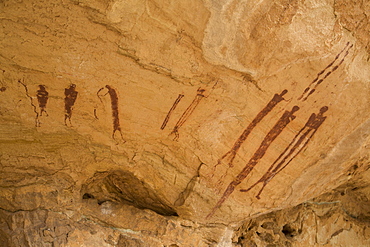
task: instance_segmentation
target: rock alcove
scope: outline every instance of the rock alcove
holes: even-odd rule
[[[0,1],[1,22],[0,81],[0,240],[4,246],[337,246],[368,246],[370,237],[369,171],[370,123],[370,79],[369,54],[370,4],[364,0],[230,1],[94,0],[6,1]]]

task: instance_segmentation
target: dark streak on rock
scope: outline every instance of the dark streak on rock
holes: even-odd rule
[[[201,163],[197,170],[197,174],[189,181],[184,190],[179,195],[174,204],[174,206],[182,206],[185,202],[188,197],[189,197],[195,186],[198,182],[200,177],[200,169],[204,163]]]
[[[332,234],[330,238],[332,238],[338,235],[344,231],[344,229],[340,229],[338,230]]]
[[[99,119],[97,115],[97,110],[98,109],[94,108],[94,113],[93,111],[95,119]]]
[[[33,102],[33,99],[32,98],[29,94],[27,85],[24,83],[24,79],[23,81],[19,79],[18,82],[24,87],[26,94],[26,96],[30,99],[30,103],[36,116],[35,117],[35,125],[36,127],[40,127],[39,116],[39,112],[38,114],[36,106]]]

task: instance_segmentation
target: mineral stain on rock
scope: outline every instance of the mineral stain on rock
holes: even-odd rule
[[[23,80],[19,79],[18,82],[19,83],[24,87],[25,93],[28,98],[29,98],[31,107],[32,107],[33,111],[35,114],[35,125],[36,127],[40,127],[39,114],[37,110],[36,106],[33,101],[33,99],[31,95],[29,93],[28,87],[24,81],[24,78]]]

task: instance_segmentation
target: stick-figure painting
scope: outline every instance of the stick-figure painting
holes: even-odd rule
[[[215,212],[225,201],[234,191],[237,186],[246,178],[262,158],[265,154],[269,147],[272,143],[280,134],[288,124],[297,117],[293,114],[300,109],[298,106],[293,106],[292,111],[285,111],[280,118],[271,129],[264,138],[259,147],[255,152],[246,165],[243,169],[236,177],[228,186],[224,192],[220,199],[211,211],[207,217],[208,218],[212,216]]]
[[[261,183],[262,185],[256,196],[260,200],[260,196],[264,189],[271,180],[291,163],[306,147],[317,131],[327,118],[324,113],[328,111],[328,106],[322,106],[318,113],[312,113],[305,125],[301,128],[288,145],[270,166],[266,172],[255,182],[246,189],[240,189],[240,192],[248,192]],[[300,107],[296,104],[291,111],[286,111],[267,134],[258,148],[243,169],[231,181],[220,198],[207,216],[208,219],[215,213],[235,190],[251,172],[263,157],[271,144],[291,121],[295,119],[294,112],[298,111]],[[233,162],[237,153],[241,146],[246,140],[248,136],[256,126],[278,103],[284,100],[283,96],[288,90],[284,90],[282,93],[274,95],[273,99],[261,110],[235,142],[231,149],[220,158],[214,168],[221,164],[224,159],[228,159],[229,168],[233,167]],[[316,78],[308,85],[297,99],[302,105],[314,93],[321,84],[341,66],[348,55],[353,45],[348,42],[345,46],[325,68],[317,74]]]
[[[163,122],[161,127],[161,131],[162,129],[163,131],[166,126],[170,118],[172,113],[176,108],[179,103],[184,96],[183,94],[179,94],[177,98],[170,109]]]
[[[221,164],[222,160],[226,158],[230,158],[228,163],[229,167],[233,167],[233,162],[235,158],[237,153],[241,146],[245,141],[251,132],[264,117],[280,102],[284,100],[283,96],[288,92],[287,90],[283,90],[280,94],[275,94],[271,100],[268,103],[257,115],[238,138],[231,149],[220,158],[216,166]]]
[[[331,63],[328,64],[322,71],[318,73],[316,77],[298,98],[298,100],[302,100],[303,101],[307,100],[307,98],[315,92],[317,87],[331,74],[338,69],[340,65],[344,62],[344,60],[349,53],[349,51],[353,46],[353,44],[349,45],[351,43],[347,42],[346,46],[338,53]],[[344,53],[343,57],[339,60],[340,56]]]
[[[191,115],[200,102],[205,96],[204,94],[205,90],[206,89],[200,88],[198,88],[197,93],[191,104],[188,107],[183,113],[177,122],[171,133],[175,135],[174,140],[178,140],[179,136],[179,130]]]
[[[302,129],[300,130],[287,147],[279,156],[269,168],[267,172],[256,182],[247,189],[241,189],[240,192],[248,192],[258,184],[263,183],[262,187],[256,196],[257,199],[260,199],[260,195],[267,184],[280,172],[289,165],[292,160],[306,147],[308,143],[326,118],[323,114],[328,110],[328,106],[323,106],[318,114],[313,113],[308,120]]]
[[[105,95],[109,94],[111,101],[111,108],[112,112],[113,124],[112,138],[115,139],[115,134],[117,131],[119,132],[122,139],[124,142],[124,140],[120,124],[119,116],[118,101],[118,96],[116,90],[109,85],[106,85],[105,88],[108,90],[106,94],[102,95],[100,94],[103,89],[104,91],[104,87],[100,89],[98,90],[97,95],[102,103],[101,96],[105,96]]]
[[[75,90],[76,86],[75,84],[72,84],[68,87],[70,88],[65,88],[65,115],[64,122],[67,127],[67,118],[71,126],[72,126],[71,118],[72,116],[73,107],[77,98],[78,92]]]
[[[41,117],[44,112],[48,117],[48,113],[46,111],[46,107],[48,99],[48,97],[49,93],[46,90],[45,85],[39,85],[39,90],[37,90],[37,94],[36,94],[39,105],[40,111],[40,115]]]

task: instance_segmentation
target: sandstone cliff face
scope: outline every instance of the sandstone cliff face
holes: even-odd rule
[[[0,104],[0,162],[1,166],[0,195],[0,240],[7,246],[287,246],[366,246],[369,233],[368,179],[370,134],[369,5],[368,1],[269,1],[171,1],[149,0],[131,1],[75,0],[27,1],[1,1]]]

